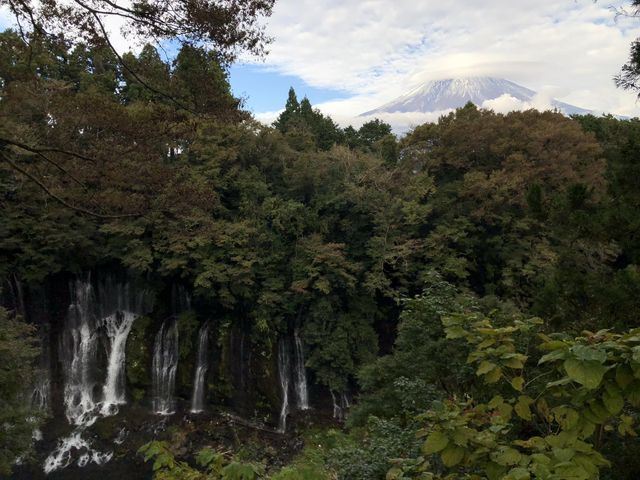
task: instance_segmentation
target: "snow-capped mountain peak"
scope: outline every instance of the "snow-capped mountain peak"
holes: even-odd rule
[[[380,107],[362,114],[363,117],[383,113],[432,112],[449,110],[459,108],[470,102],[480,106],[492,105],[490,101],[506,97],[515,104],[535,106],[538,102],[536,92],[505,79],[486,77],[470,77],[430,81],[411,90],[411,91]],[[547,101],[547,108],[556,108],[567,114],[586,114],[590,111],[551,99]]]

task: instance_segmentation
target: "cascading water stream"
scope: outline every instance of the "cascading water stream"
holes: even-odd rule
[[[96,365],[98,338],[95,318],[92,311],[92,285],[88,282],[76,281],[72,289],[74,301],[70,306],[67,324],[63,333],[62,346],[62,360],[65,379],[64,395],[65,413],[70,424],[78,426],[88,426],[94,423],[97,418],[96,413],[96,399],[94,395],[94,388],[96,384],[94,377],[94,372]]]
[[[35,408],[41,411],[47,411],[50,406],[50,387],[49,369],[43,369],[38,375],[31,394],[31,405]]]
[[[100,452],[92,448],[91,443],[82,437],[83,432],[101,416],[116,415],[119,405],[126,403],[124,370],[125,364],[126,341],[135,320],[149,305],[145,306],[145,291],[133,296],[127,284],[119,284],[108,279],[100,285],[98,302],[91,282],[78,280],[71,285],[72,298],[61,342],[61,359],[64,375],[64,401],[66,417],[70,424],[76,427],[72,434],[59,440],[57,448],[45,459],[44,472],[48,473],[69,466],[74,459],[73,454],[78,455],[77,465],[82,467],[91,462],[101,465],[111,460],[114,452]],[[105,335],[108,341],[107,354],[107,373],[103,385],[99,378],[98,351],[100,335]]]
[[[294,388],[296,395],[297,405],[300,410],[307,410],[310,408],[309,403],[308,391],[306,373],[303,347],[301,338],[297,329],[294,332],[294,383]]]
[[[27,316],[23,291],[22,284],[20,280],[17,275],[13,275],[13,279],[7,282],[9,292],[12,298],[12,303],[16,313],[24,318],[28,317]]]
[[[339,394],[337,398],[333,390],[329,390],[331,395],[333,404],[333,418],[340,420],[344,420],[350,405],[347,394],[343,392],[344,393]]]
[[[205,396],[205,382],[206,376],[209,366],[209,324],[205,324],[200,328],[199,337],[197,359],[197,363],[194,377],[193,390],[191,408],[191,413],[199,413],[204,410]]]
[[[289,354],[286,341],[281,339],[278,346],[278,370],[282,396],[282,403],[279,417],[278,432],[283,433],[286,431],[286,423],[289,412],[289,386],[291,371]]]
[[[110,345],[107,370],[107,377],[103,389],[103,398],[101,412],[102,415],[115,415],[118,411],[118,405],[126,404],[125,389],[125,365],[126,343],[127,339],[137,315],[131,312],[125,311],[123,312],[116,312],[104,319],[104,326]]]
[[[98,462],[108,461],[112,454],[94,451],[88,441],[82,438],[83,431],[97,420],[98,414],[94,389],[96,382],[94,375],[96,364],[98,339],[96,323],[92,308],[93,293],[91,283],[77,280],[71,288],[72,298],[66,325],[62,336],[61,357],[65,377],[64,400],[66,417],[70,424],[76,427],[72,434],[59,440],[57,448],[46,458],[43,469],[47,474],[70,465],[73,451],[86,451],[78,460],[78,465],[84,466],[93,458]]]
[[[153,409],[156,414],[167,415],[174,413],[174,399],[175,379],[178,362],[178,333],[177,322],[174,318],[164,322],[155,339],[152,363],[152,371]]]

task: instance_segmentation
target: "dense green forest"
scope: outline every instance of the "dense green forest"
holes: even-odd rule
[[[637,422],[640,406],[640,120],[533,110],[500,114],[470,104],[399,137],[380,119],[344,129],[291,90],[274,125],[259,124],[231,93],[227,71],[238,49],[261,54],[268,40],[254,20],[269,13],[273,3],[256,1],[239,10],[221,11],[212,26],[195,5],[178,20],[158,5],[126,12],[135,27],[151,37],[184,39],[170,61],[150,42],[137,53],[118,54],[104,34],[96,2],[70,12],[48,1],[39,20],[28,2],[10,4],[17,18],[34,23],[0,33],[0,299],[0,478],[36,478],[65,435],[78,443],[50,464],[57,479],[92,462],[91,478],[337,480],[466,479],[635,479],[640,471]],[[75,416],[74,368],[90,348],[95,369],[81,370],[92,407]],[[617,82],[625,88],[637,88],[638,44]],[[188,410],[203,355],[210,350],[202,378],[204,406]],[[87,288],[84,301],[101,312],[91,332],[83,334],[82,288]],[[167,408],[152,370],[171,375]],[[124,335],[110,333],[110,315],[122,322],[123,311],[132,315]],[[89,443],[109,440],[116,457],[95,453]],[[92,397],[117,391],[110,411]],[[33,386],[47,370],[47,396]],[[121,469],[104,478],[111,458]],[[104,386],[98,384],[96,370],[108,371]],[[197,43],[201,38],[215,42],[213,50]],[[63,34],[70,21],[81,31]]]

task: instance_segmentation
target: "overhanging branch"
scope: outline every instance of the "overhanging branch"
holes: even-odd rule
[[[122,214],[117,214],[113,215],[109,214],[103,214],[86,209],[85,208],[76,206],[68,202],[54,193],[38,178],[17,164],[6,155],[0,151],[0,161],[4,161],[13,168],[13,169],[26,177],[37,185],[49,196],[65,207],[83,214],[102,219],[110,219],[131,218],[140,217],[142,213]]]

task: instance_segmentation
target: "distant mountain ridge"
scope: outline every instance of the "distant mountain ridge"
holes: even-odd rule
[[[486,102],[497,99],[505,95],[509,95],[519,101],[529,103],[534,102],[537,92],[505,79],[489,77],[472,77],[468,78],[453,78],[428,82],[393,100],[373,110],[360,114],[366,116],[384,113],[432,112],[460,108],[470,101],[480,107]],[[567,115],[592,113],[591,111],[552,99],[549,103],[551,108],[557,108]]]

